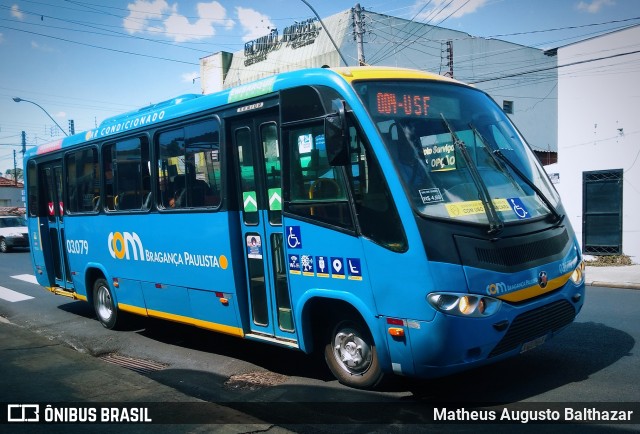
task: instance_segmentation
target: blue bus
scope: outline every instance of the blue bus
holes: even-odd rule
[[[34,271],[39,283],[53,293],[92,303],[99,321],[108,329],[117,329],[130,314],[159,318],[309,353],[323,351],[329,369],[341,383],[360,388],[374,388],[386,373],[418,377],[442,376],[514,356],[542,344],[572,322],[584,303],[584,266],[580,248],[555,189],[520,133],[488,94],[457,81],[419,71],[391,68],[359,67],[288,72],[209,95],[186,95],[105,120],[97,128],[32,149],[25,156],[27,215]]]

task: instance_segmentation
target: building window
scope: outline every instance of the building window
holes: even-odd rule
[[[503,100],[503,111],[508,114],[513,114],[513,101],[507,100]]]
[[[622,234],[623,210],[622,206],[623,188],[623,173],[621,169],[614,170],[583,172],[583,250],[585,254],[598,255],[613,255],[622,254]]]

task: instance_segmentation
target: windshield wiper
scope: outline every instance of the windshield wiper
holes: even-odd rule
[[[480,139],[494,160],[498,157],[503,162],[511,168],[517,176],[525,182],[542,200],[554,216],[555,219],[558,225],[562,222],[566,215],[561,215],[556,208],[541,190],[537,187],[535,183],[530,179],[512,162],[504,155],[500,149],[493,149],[479,131],[471,124],[468,125]]]
[[[459,149],[461,156],[467,164],[472,178],[478,190],[479,198],[482,203],[489,222],[489,234],[498,234],[503,228],[503,224],[491,199],[487,188],[474,162],[469,154],[465,144],[458,136],[452,128],[444,115],[440,113],[442,119],[444,124],[450,133],[452,137],[454,147]]]

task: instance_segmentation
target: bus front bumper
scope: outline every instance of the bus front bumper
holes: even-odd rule
[[[408,321],[406,341],[402,342],[396,337],[389,336],[388,341],[393,371],[398,374],[427,378],[441,377],[475,367],[495,362],[510,357],[537,347],[550,339],[572,322],[581,309],[584,301],[584,284],[578,287],[569,283],[553,294],[531,302],[516,305],[504,303],[498,313],[486,318],[468,318],[437,313],[432,321]]]

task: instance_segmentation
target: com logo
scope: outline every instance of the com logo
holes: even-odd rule
[[[111,232],[108,236],[108,250],[113,259],[131,259],[144,261],[144,249],[140,237],[134,232]]]
[[[507,292],[506,284],[502,283],[493,283],[489,285],[488,285],[486,289],[486,293],[489,295],[494,295],[501,294]]]

